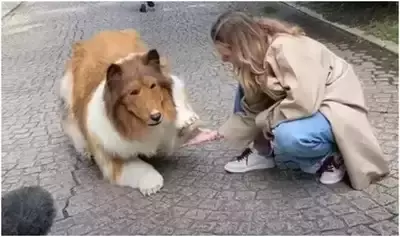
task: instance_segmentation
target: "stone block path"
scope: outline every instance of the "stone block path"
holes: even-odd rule
[[[244,3],[235,2],[231,3],[167,2],[157,3],[156,11],[143,14],[138,12],[139,2],[58,2],[25,2],[3,19],[2,26],[2,193],[26,185],[40,185],[48,189],[55,197],[58,209],[56,220],[51,235],[220,235],[225,234],[258,235],[398,235],[398,56],[383,50],[300,14],[283,4],[270,2]],[[385,154],[392,159],[390,177],[362,191],[354,191],[345,182],[331,186],[320,185],[314,177],[297,171],[278,169],[240,174],[228,174],[223,171],[223,165],[241,152],[224,143],[211,144],[183,149],[173,156],[155,162],[156,167],[165,177],[165,186],[160,193],[145,199],[137,190],[113,186],[102,179],[97,167],[76,155],[61,130],[58,91],[60,79],[73,42],[90,37],[99,30],[112,29],[137,28],[152,47],[156,47],[170,59],[174,73],[185,78],[194,108],[215,128],[225,120],[231,112],[235,83],[227,67],[222,64],[213,51],[209,36],[209,28],[218,15],[230,9],[246,10],[259,16],[266,7],[270,15],[298,23],[311,35],[324,43],[335,52],[353,64],[364,86],[372,122]]]

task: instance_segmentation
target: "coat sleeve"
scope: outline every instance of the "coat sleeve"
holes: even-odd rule
[[[271,128],[273,128],[281,122],[287,120],[294,120],[310,116],[319,110],[325,91],[325,84],[329,71],[323,67],[322,63],[319,56],[321,53],[316,51],[319,49],[310,49],[301,44],[297,44],[289,41],[275,48],[275,56],[271,66],[278,80],[281,84],[286,93],[286,97],[281,101],[279,105],[274,108],[271,114]]]
[[[256,114],[252,111],[246,103],[243,97],[241,103],[245,113],[240,115],[238,114],[232,114],[229,118],[218,130],[221,135],[228,140],[232,141],[236,145],[245,147],[254,140],[257,135],[261,132],[261,129],[256,126],[255,119]]]

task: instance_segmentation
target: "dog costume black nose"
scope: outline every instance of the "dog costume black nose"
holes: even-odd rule
[[[161,117],[161,113],[157,112],[158,113],[154,113],[150,115],[150,117],[152,120],[157,122],[160,121]]]

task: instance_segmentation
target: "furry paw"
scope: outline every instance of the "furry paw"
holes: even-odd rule
[[[179,124],[178,128],[179,132],[178,135],[181,136],[182,136],[186,134],[190,133],[195,129],[200,126],[201,123],[199,118],[197,114],[193,114],[193,115],[184,121],[180,124]]]
[[[199,120],[199,118],[197,114],[193,114],[189,119],[184,122],[184,126],[182,127],[188,127],[192,125],[198,120]]]
[[[153,194],[154,194],[160,190],[163,186],[163,178],[158,172],[154,170],[147,173],[140,179],[139,184],[139,189],[141,193],[145,196],[147,196]]]
[[[199,116],[197,114],[190,111],[184,111],[179,114],[178,113],[178,118],[176,122],[176,125],[178,129],[183,129],[188,127],[194,123],[198,120],[199,120]]]

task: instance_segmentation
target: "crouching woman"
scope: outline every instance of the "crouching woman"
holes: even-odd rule
[[[321,174],[320,181],[325,184],[333,184],[342,180],[347,170],[354,189],[365,189],[371,182],[385,176],[390,170],[367,117],[367,112],[362,88],[358,78],[350,64],[335,54],[319,42],[306,36],[300,28],[267,18],[256,19],[241,12],[229,12],[220,16],[211,28],[211,38],[223,61],[231,63],[237,72],[239,85],[235,95],[234,112],[225,124],[216,131],[204,131],[187,144],[193,144],[225,138],[247,148],[233,161],[226,164],[225,169],[230,172],[246,172],[251,170],[272,168],[278,163],[295,163],[303,172]]]

